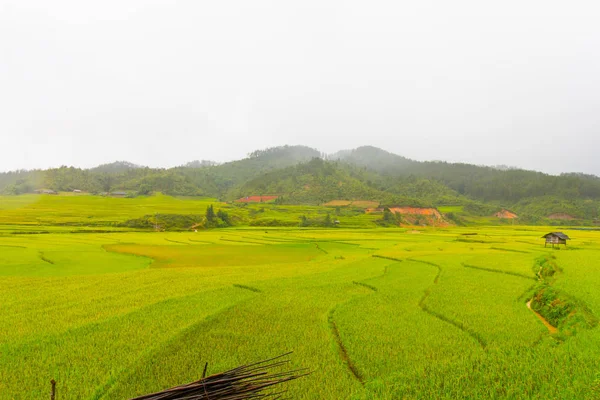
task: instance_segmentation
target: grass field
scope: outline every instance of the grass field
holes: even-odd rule
[[[23,232],[67,232],[101,230],[123,231],[130,230],[121,226],[125,221],[149,215],[162,214],[197,215],[202,216],[210,205],[229,213],[238,225],[273,226],[298,226],[301,216],[318,219],[322,219],[328,214],[333,214],[336,210],[327,207],[288,205],[278,205],[270,203],[229,204],[210,198],[179,198],[158,194],[152,196],[132,198],[116,198],[87,195],[40,195],[0,196],[0,233]],[[367,214],[359,207],[341,210],[333,216],[346,228],[375,228],[374,221],[381,217]]]
[[[349,206],[359,208],[374,208],[378,207],[380,203],[378,201],[360,200],[348,201],[350,200],[333,200],[323,204],[323,206],[328,207],[342,207]]]
[[[77,221],[83,214],[95,221],[115,221],[146,214],[151,209],[191,210],[204,207],[211,200],[159,198],[137,199],[139,207],[125,199],[109,199],[95,208],[59,206],[55,197],[41,208],[24,198],[0,206],[0,251],[0,399],[47,399],[50,379],[56,379],[59,399],[123,399],[198,379],[206,361],[212,373],[293,350],[292,367],[309,367],[314,373],[288,385],[290,399],[440,399],[473,398],[592,399],[598,396],[600,365],[600,331],[597,320],[600,315],[600,233],[565,230],[573,239],[566,250],[545,249],[540,236],[550,230],[542,227],[425,228],[419,231],[400,229],[319,229],[244,227],[196,232],[137,232],[117,231],[74,233],[53,222]],[[557,326],[559,332],[553,334],[525,304],[533,298],[532,307]],[[261,211],[271,218],[284,218],[285,207]],[[48,234],[13,234],[21,229],[27,232],[33,222]],[[325,212],[318,207],[301,209],[314,214]],[[253,205],[248,209],[260,212],[260,205]]]

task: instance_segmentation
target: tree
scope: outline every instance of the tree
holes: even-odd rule
[[[217,215],[217,217],[223,221],[224,225],[229,226],[233,225],[232,224],[229,216],[228,213],[222,210],[218,210]]]
[[[395,224],[397,221],[396,215],[389,210],[389,208],[386,208],[383,213],[382,219],[385,223],[390,224]]]
[[[305,214],[300,217],[300,225],[301,227],[305,227],[308,226],[308,220]]]
[[[207,208],[205,216],[208,223],[213,224],[216,222],[217,217],[214,211],[213,205],[209,205]]]
[[[140,195],[147,195],[151,194],[152,190],[152,186],[148,184],[144,183],[139,186],[138,193]]]
[[[389,209],[390,208],[385,208],[381,219],[376,221],[375,221],[378,225],[385,226],[396,226],[401,222],[399,216],[399,214],[392,213]]]
[[[102,175],[98,177],[98,180],[101,187],[103,191],[108,193],[111,190],[113,182],[113,176],[109,174],[105,173],[102,174]]]

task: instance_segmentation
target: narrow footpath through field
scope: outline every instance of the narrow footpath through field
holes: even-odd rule
[[[557,333],[558,329],[552,325],[540,314],[531,308],[531,304],[532,300],[529,300],[526,304],[528,309],[530,309],[542,322],[548,329],[551,334]]]

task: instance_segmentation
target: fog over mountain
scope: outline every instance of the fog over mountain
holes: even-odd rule
[[[194,160],[228,161],[242,158],[256,149],[299,143],[329,154],[363,145],[372,145],[414,160],[441,160],[486,165],[507,165],[553,173],[572,171],[600,174],[600,112],[600,52],[600,4],[590,0],[571,3],[535,0],[491,3],[476,1],[369,2],[329,0],[296,2],[232,0],[228,2],[108,1],[95,3],[75,1],[7,0],[0,2],[0,149],[0,171],[70,165],[88,168],[118,160],[154,167],[173,167]]]

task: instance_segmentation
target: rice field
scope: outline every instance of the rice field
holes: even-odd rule
[[[130,219],[158,213],[197,214],[203,214],[208,205],[218,203],[216,199],[204,198],[176,198],[160,194],[132,199],[107,197],[87,195],[32,195],[0,196],[0,225],[51,226],[59,225],[84,226],[107,226]]]
[[[0,231],[0,399],[37,399],[49,397],[50,379],[56,379],[58,399],[125,399],[198,379],[207,361],[210,374],[293,350],[292,367],[309,367],[313,374],[287,385],[289,399],[450,399],[463,398],[592,399],[598,396],[600,365],[600,331],[596,318],[600,316],[600,232],[566,231],[573,239],[565,250],[546,249],[540,236],[550,230],[542,227],[387,229],[318,229],[245,227],[195,232],[131,232],[73,233],[48,227],[48,234],[16,234]],[[570,306],[567,316],[534,300],[532,307],[554,315],[558,331],[553,334],[526,304],[544,290],[556,294],[551,304]],[[111,216],[110,207],[95,209],[92,214],[105,221],[147,212],[128,207]],[[37,215],[17,204],[0,209],[0,222],[19,215]],[[57,208],[61,219],[76,218],[82,210]],[[181,200],[198,207],[202,207],[205,200]]]
[[[346,200],[333,200],[323,204],[323,206],[328,207],[344,207],[349,206],[359,208],[374,208],[378,207],[380,203],[378,201],[362,200],[356,200],[352,201]]]

